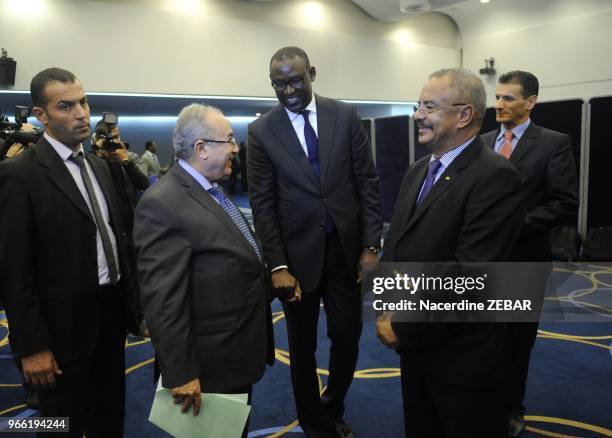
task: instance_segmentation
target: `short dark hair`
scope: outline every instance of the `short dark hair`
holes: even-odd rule
[[[149,148],[156,143],[155,140],[149,140],[147,141],[146,141],[145,145],[145,149],[147,150],[151,149]]]
[[[501,84],[516,83],[520,85],[522,89],[521,92],[524,98],[528,98],[531,96],[536,95],[537,97],[539,90],[539,82],[536,76],[529,72],[517,70],[502,74],[499,78],[498,82]]]
[[[103,121],[104,120],[100,120],[96,125],[95,130],[95,135],[96,137],[101,136],[109,136],[111,133],[114,126],[116,126],[117,125],[112,125]]]
[[[303,59],[306,65],[306,69],[310,69],[310,62],[308,56],[304,50],[298,47],[294,46],[288,46],[280,49],[273,55],[270,61],[270,65],[274,62],[287,60],[292,59],[296,57]]]
[[[35,75],[30,84],[30,89],[33,106],[37,106],[45,108],[48,102],[44,94],[45,89],[51,82],[72,83],[79,81],[74,74],[66,70],[59,68],[53,67],[44,70]]]

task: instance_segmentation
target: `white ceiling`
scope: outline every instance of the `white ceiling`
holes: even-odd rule
[[[468,1],[469,0],[351,0],[360,7],[367,13],[378,20],[391,22],[404,20],[412,15],[403,13],[400,11],[400,4],[410,6],[423,5],[427,5],[429,11],[435,11],[450,6]]]

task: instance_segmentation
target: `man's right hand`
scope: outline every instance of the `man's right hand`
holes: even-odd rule
[[[295,277],[285,268],[272,272],[271,277],[272,288],[293,288],[295,292],[293,298],[286,300],[289,302],[300,301],[302,292],[299,283]]]
[[[37,388],[50,389],[55,387],[55,374],[59,375],[62,374],[52,352],[46,349],[39,352],[22,358],[21,361],[23,372],[26,382]]]
[[[201,390],[199,378],[197,378],[181,386],[172,389],[171,391],[175,404],[181,404],[182,402],[181,412],[186,413],[193,404],[193,415],[198,416],[201,406]]]

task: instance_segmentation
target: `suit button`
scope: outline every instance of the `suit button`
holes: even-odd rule
[[[325,227],[323,226],[325,225],[320,225],[319,229],[322,231],[323,231]]]

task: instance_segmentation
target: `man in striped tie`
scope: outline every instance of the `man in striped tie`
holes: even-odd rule
[[[218,185],[220,179],[231,173],[231,163],[238,150],[231,124],[217,108],[193,103],[182,110],[174,130],[173,143],[178,161],[166,176],[144,194],[135,210],[134,239],[138,254],[138,265],[143,309],[160,362],[163,387],[172,388],[173,396],[185,412],[192,407],[194,415],[198,414],[201,404],[201,392],[218,393],[248,393],[250,398],[252,385],[262,377],[266,362],[271,363],[273,359],[273,344],[267,269],[262,258],[262,251],[244,216]]]

